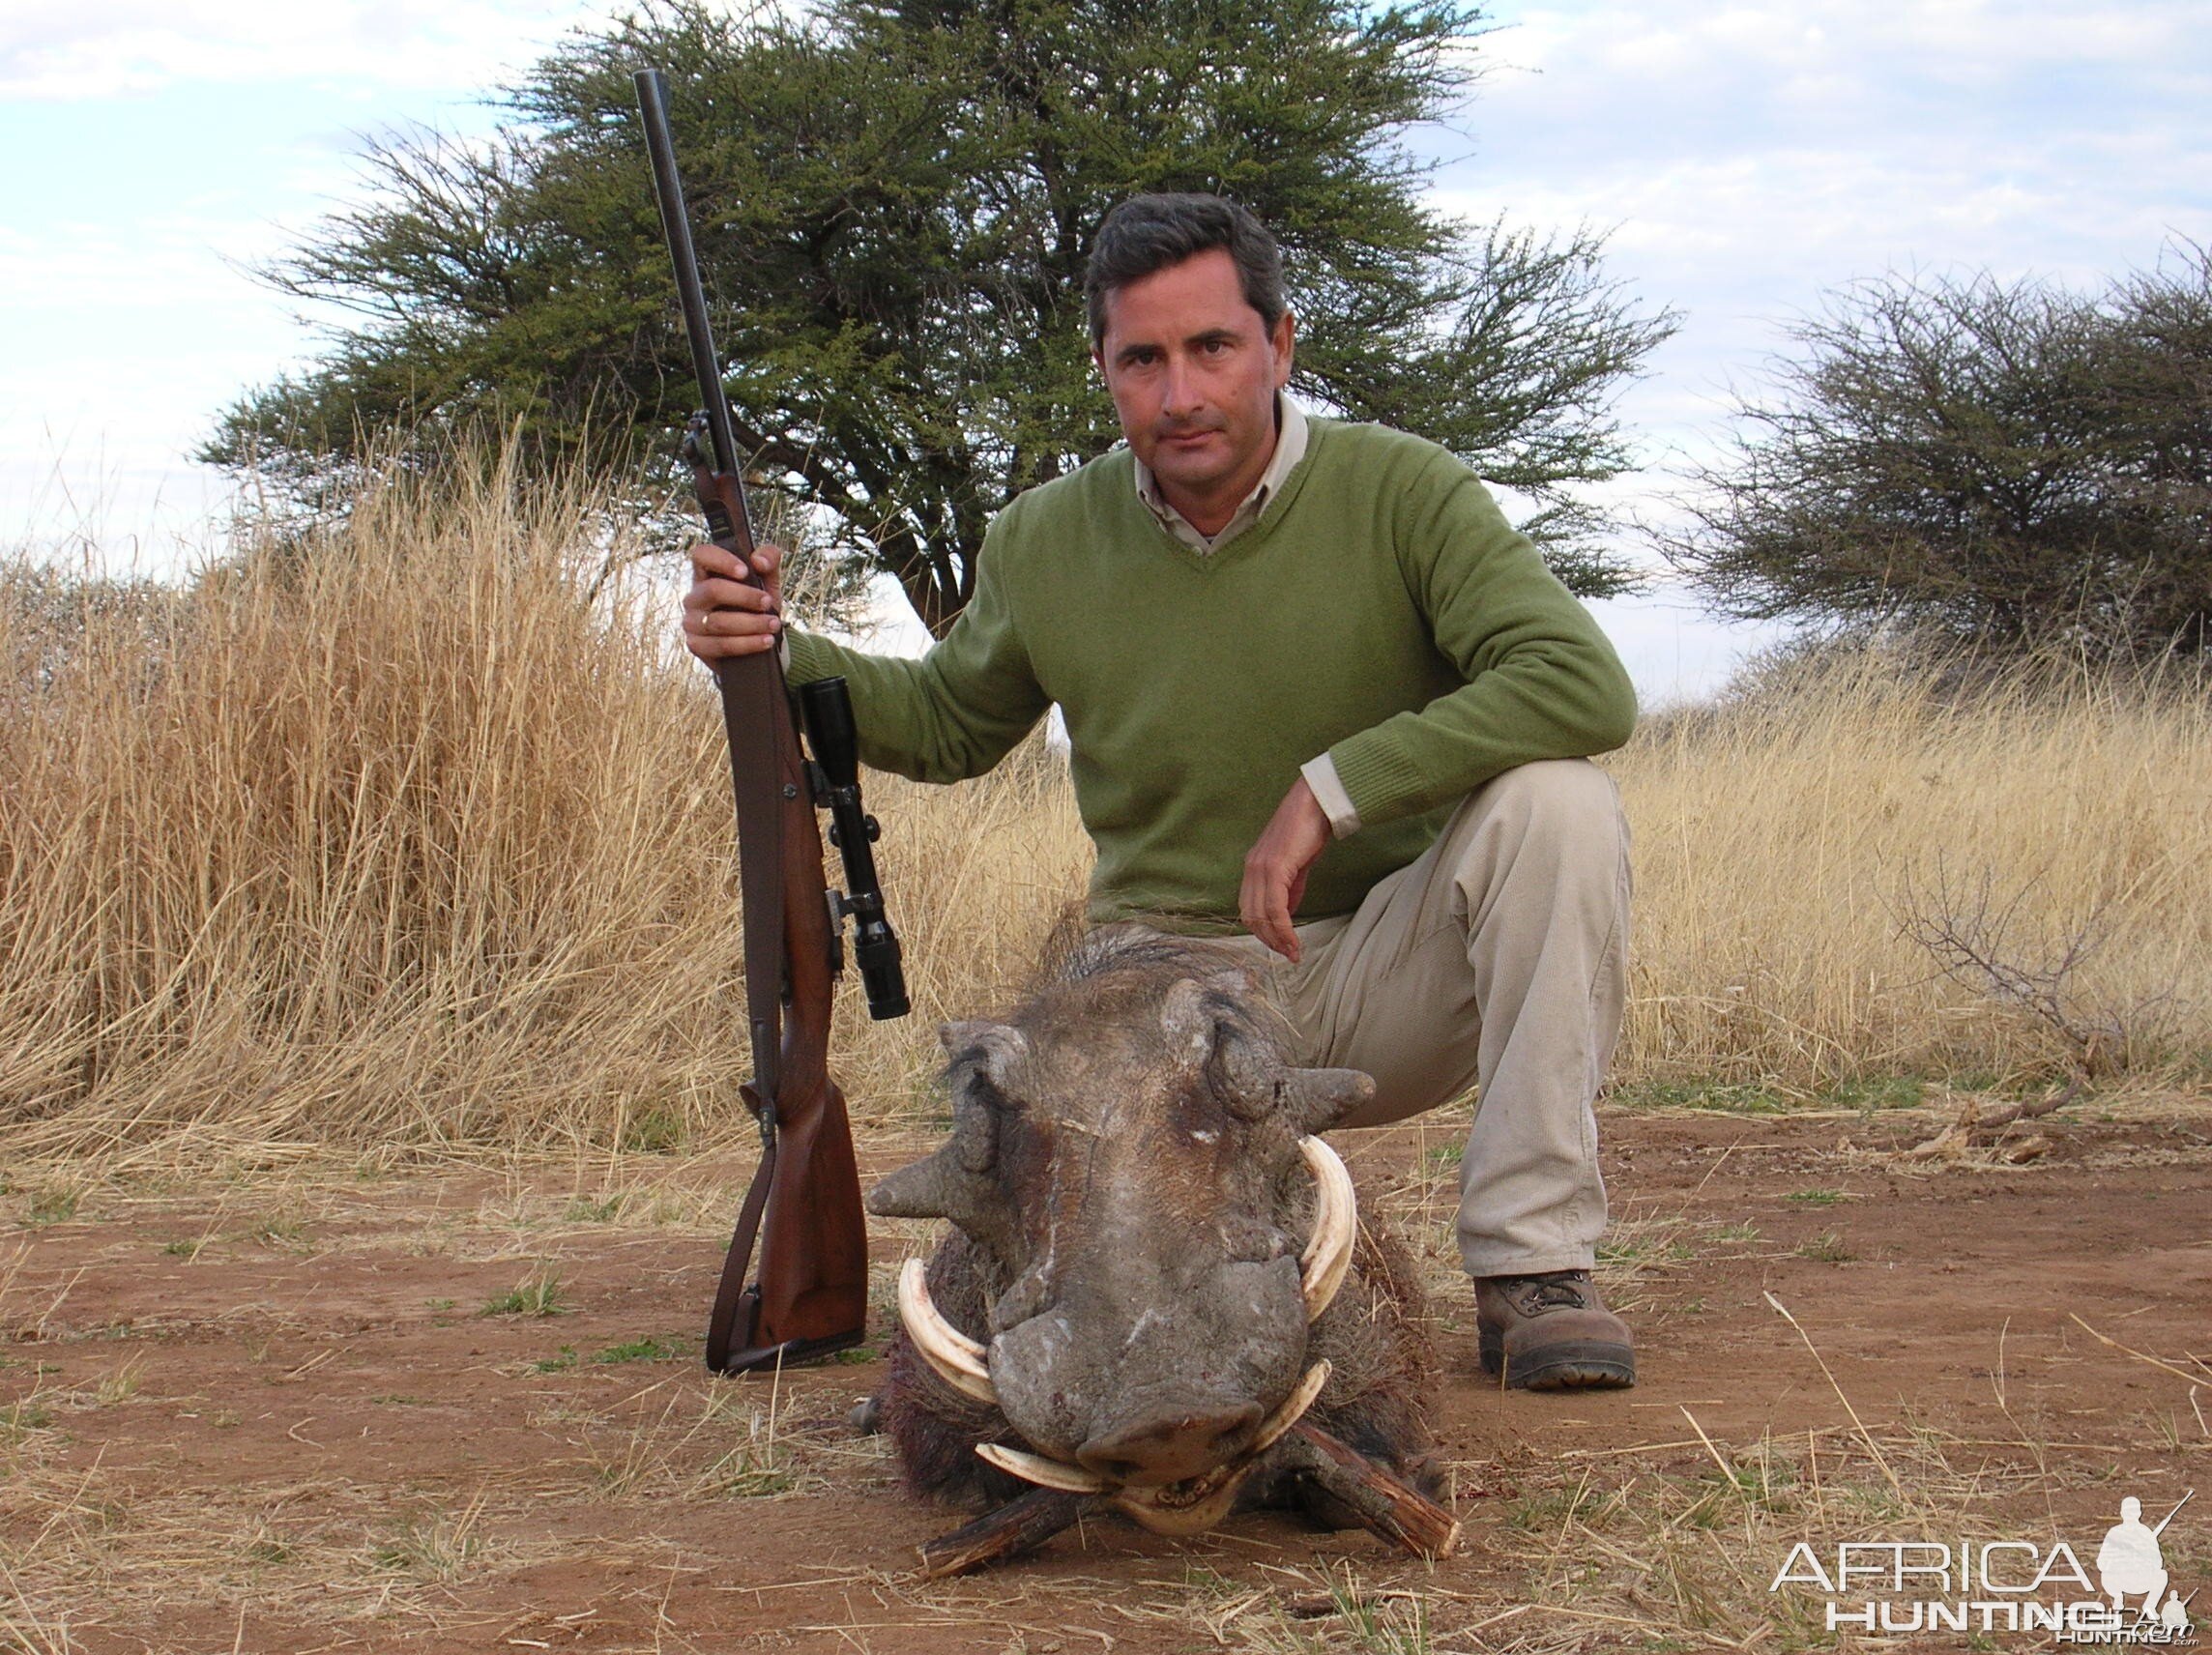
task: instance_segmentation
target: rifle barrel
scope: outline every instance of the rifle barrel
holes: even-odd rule
[[[738,469],[735,436],[711,330],[668,120],[666,82],[660,70],[638,70],[633,76],[653,167],[657,201],[672,259],[695,374],[699,386],[717,472],[735,475]]]
[[[2186,1492],[2182,1498],[2152,1531],[2154,1537],[2162,1534],[2164,1529],[2194,1495],[2194,1490]]]

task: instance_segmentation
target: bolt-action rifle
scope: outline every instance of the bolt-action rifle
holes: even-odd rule
[[[827,1068],[833,980],[842,968],[844,919],[856,919],[855,953],[874,1018],[903,1015],[908,1009],[897,941],[886,918],[871,850],[879,827],[861,808],[852,711],[841,678],[802,685],[798,703],[815,757],[807,760],[777,653],[770,651],[716,662],[736,798],[748,1027],[754,1074],[741,1091],[760,1129],[762,1154],[728,1253],[709,1326],[706,1363],[715,1372],[742,1372],[825,1355],[863,1338],[867,1280],[864,1224],[845,1102]],[[711,539],[750,565],[754,550],[729,405],[711,334],[666,114],[666,84],[657,70],[634,75],[703,411],[690,420],[684,447]],[[829,807],[850,895],[828,889],[815,809]],[[758,1279],[746,1281],[757,1234]]]

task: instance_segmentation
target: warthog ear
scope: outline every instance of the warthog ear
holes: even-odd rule
[[[1260,1121],[1277,1107],[1285,1071],[1278,1057],[1265,1044],[1233,1026],[1223,1027],[1213,1068],[1225,1105],[1236,1118],[1247,1121]]]
[[[1163,996],[1159,1020],[1170,1046],[1173,1060],[1194,1068],[1209,1060],[1216,1037],[1216,1020],[1213,1009],[1207,1004],[1207,985],[1196,979],[1188,977],[1175,982]]]
[[[997,1110],[1016,1095],[1011,1069],[1029,1053],[1027,1038],[1014,1027],[983,1019],[943,1025],[938,1033],[952,1060],[950,1077],[954,1100],[953,1136],[945,1152],[957,1157],[960,1170],[973,1175],[988,1173],[997,1159],[1000,1129]]]
[[[1294,1121],[1306,1133],[1317,1134],[1329,1128],[1371,1099],[1376,1091],[1374,1080],[1363,1071],[1335,1068],[1299,1068],[1287,1071],[1280,1087],[1282,1103]]]
[[[892,1172],[865,1195],[864,1204],[869,1212],[879,1217],[938,1218],[949,1216],[956,1179],[945,1162],[943,1149]]]
[[[1214,1091],[1232,1115],[1244,1121],[1260,1120],[1276,1105],[1279,1079],[1285,1072],[1272,1047],[1250,1031],[1238,1010],[1237,994],[1250,991],[1250,975],[1239,968],[1206,979],[1185,979],[1173,985],[1162,1000],[1161,1023],[1174,1061],[1190,1071],[1209,1069]]]
[[[993,1083],[1003,1088],[1008,1085],[1010,1066],[1028,1055],[1027,1036],[1011,1025],[984,1019],[975,1019],[941,1024],[938,1034],[949,1060],[955,1063],[974,1057]]]
[[[1160,1025],[1176,1057],[1195,1062],[1207,1061],[1225,1031],[1235,1032],[1250,1019],[1244,1008],[1257,988],[1258,979],[1247,967],[1232,967],[1204,978],[1190,977],[1176,981],[1161,999]]]

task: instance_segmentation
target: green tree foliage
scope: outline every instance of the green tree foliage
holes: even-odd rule
[[[1013,495],[1103,452],[1120,433],[1090,363],[1079,279],[1094,225],[1126,193],[1160,189],[1218,189],[1249,204],[1283,239],[1300,336],[1295,391],[1315,405],[1430,435],[1539,507],[1529,526],[1571,585],[1598,594],[1627,583],[1571,485],[1614,476],[1630,462],[1610,403],[1673,318],[1638,313],[1601,271],[1597,238],[1468,228],[1423,202],[1429,166],[1404,147],[1409,130],[1452,116],[1468,89],[1475,13],[1452,0],[1379,9],[1350,0],[831,0],[800,19],[670,0],[565,44],[507,95],[512,120],[483,147],[418,135],[376,147],[367,202],[328,219],[269,276],[284,292],[353,313],[311,370],[250,394],[229,412],[204,456],[304,499],[342,486],[366,445],[402,431],[421,444],[489,419],[520,431],[538,464],[584,458],[618,475],[672,477],[671,435],[695,402],[633,102],[632,70],[661,66],[737,426],[755,477],[830,524],[841,554],[894,574],[922,621],[941,632],[972,592],[984,524]]]
[[[1725,461],[1703,470],[1691,526],[1661,538],[1670,559],[1732,616],[1805,619],[1851,629],[1903,621],[1975,648],[2009,653],[2060,642],[2102,654],[2205,653],[2212,635],[2212,252],[2181,244],[2152,273],[2132,275],[2090,296],[2036,281],[1889,279],[1832,297],[1825,314],[1795,331],[1805,356],[1776,364],[1769,397],[1738,401],[1736,440]]]

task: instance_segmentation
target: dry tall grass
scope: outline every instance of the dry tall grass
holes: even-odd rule
[[[594,591],[606,560],[591,500],[576,492],[529,494],[499,471],[463,467],[434,481],[401,479],[364,497],[346,531],[301,552],[266,546],[172,603],[56,605],[51,581],[18,566],[0,589],[0,643],[12,710],[0,731],[0,1129],[17,1153],[190,1144],[222,1154],[316,1137],[427,1147],[577,1140],[660,1143],[735,1126],[744,1059],[730,805],[719,724],[704,676],[670,654],[667,602],[640,582]],[[917,1019],[876,1030],[851,1002],[840,1068],[861,1108],[895,1107],[935,1051],[928,1030],[1022,951],[1080,876],[1081,832],[1033,761],[954,798],[878,796],[893,829],[884,856],[914,957]]]
[[[266,547],[169,602],[55,604],[51,581],[21,566],[0,572],[0,642],[9,710],[0,731],[0,1142],[11,1153],[249,1154],[322,1140],[401,1147],[703,1140],[742,1125],[734,1099],[744,1071],[725,760],[705,677],[672,652],[667,596],[639,581],[597,589],[605,548],[587,496],[521,491],[497,468],[462,468],[436,482],[399,479],[364,497],[349,528],[301,554]],[[2025,893],[2003,947],[2025,964],[2100,915],[2107,944],[2061,986],[2085,1014],[2123,1020],[2103,1059],[2161,1062],[2202,1048],[2212,990],[2212,702],[2199,689],[1997,691],[1960,707],[1865,671],[1725,714],[1662,720],[1615,761],[1640,835],[1637,996],[1618,1072],[1631,1080],[1721,1074],[1802,1089],[1895,1070],[2012,1072],[2067,1056],[2031,1016],[1937,978],[1927,951],[1898,935],[1900,914],[1942,907],[1928,891]],[[894,917],[906,939],[917,1016],[876,1026],[845,996],[837,1067],[863,1117],[907,1109],[935,1060],[934,1023],[999,999],[1083,878],[1088,857],[1060,765],[1037,743],[988,780],[948,790],[874,783]]]
[[[2057,1069],[2184,1068],[2203,1076],[2212,1036],[2212,694],[2200,678],[2132,679],[2037,664],[1976,689],[1954,689],[1941,666],[1907,668],[1876,652],[1805,672],[1784,687],[1720,710],[1653,719],[1614,764],[1639,841],[1634,995],[1620,1070],[1631,1079],[1718,1075],[1804,1090],[1896,1074],[2016,1077]]]

